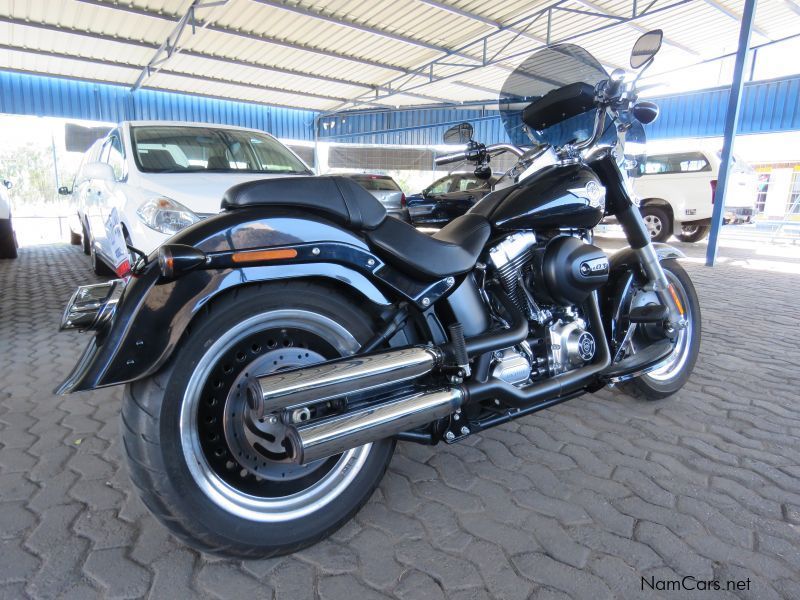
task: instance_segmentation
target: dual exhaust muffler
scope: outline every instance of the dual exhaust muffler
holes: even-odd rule
[[[443,363],[443,354],[438,348],[417,346],[387,352],[341,359],[309,367],[269,375],[255,379],[247,390],[248,406],[255,417],[260,418],[267,413],[296,409],[343,396],[372,391],[423,376]],[[352,410],[310,423],[292,423],[287,426],[285,444],[290,462],[304,464],[416,428],[453,413],[464,402],[465,392],[457,387],[446,387],[437,390],[414,393],[370,406]]]

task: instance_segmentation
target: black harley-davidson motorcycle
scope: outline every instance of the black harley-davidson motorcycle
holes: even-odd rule
[[[510,77],[500,96],[500,112],[513,143],[489,147],[474,141],[468,124],[447,132],[467,143],[467,149],[439,158],[440,163],[471,160],[482,177],[490,173],[490,158],[502,151],[515,153],[519,162],[479,204],[431,237],[387,215],[381,203],[351,180],[337,177],[294,177],[239,184],[225,194],[222,212],[178,233],[152,255],[139,260],[130,279],[80,287],[66,308],[62,328],[95,331],[95,336],[58,394],[125,384],[121,431],[132,479],[149,509],[177,536],[200,551],[248,557],[277,555],[298,550],[329,535],[354,515],[381,481],[398,439],[425,444],[449,443],[617,382],[639,398],[660,399],[681,389],[694,367],[700,341],[700,306],[690,279],[677,261],[680,251],[652,243],[631,195],[627,173],[636,161],[626,149],[657,114],[657,106],[637,99],[634,81],[618,70],[609,75],[591,55],[575,45],[561,44],[533,53]],[[610,256],[592,243],[592,229],[606,215],[616,216],[631,246]],[[630,63],[635,70],[649,65],[661,45],[660,30],[638,39]]]

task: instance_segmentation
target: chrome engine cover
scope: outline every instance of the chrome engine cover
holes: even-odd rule
[[[526,382],[530,377],[532,368],[529,359],[524,355],[513,348],[507,348],[507,349],[495,352],[495,360],[492,372],[492,377],[498,378],[511,384],[517,384]]]
[[[549,358],[551,374],[555,375],[582,366],[594,358],[596,347],[594,337],[585,328],[585,322],[579,318],[565,321],[561,318],[549,327],[550,345],[550,354]]]

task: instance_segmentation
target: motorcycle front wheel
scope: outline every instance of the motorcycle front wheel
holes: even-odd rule
[[[166,367],[153,377],[126,385],[122,415],[123,440],[132,479],[149,510],[182,541],[203,552],[240,557],[268,557],[291,553],[325,538],[349,520],[370,497],[386,470],[394,450],[395,440],[389,439],[357,447],[342,454],[303,465],[288,464],[281,434],[282,420],[268,416],[255,420],[247,409],[245,393],[247,378],[352,354],[372,335],[370,315],[356,308],[356,303],[333,289],[312,283],[291,282],[242,288],[211,304],[188,332]]]
[[[678,332],[671,355],[656,369],[627,382],[620,384],[622,389],[634,396],[652,400],[665,398],[675,393],[684,386],[692,372],[698,356],[701,338],[701,314],[699,301],[693,284],[688,274],[675,259],[661,260],[662,267],[668,280],[672,285],[679,299],[687,326]],[[632,307],[650,303],[659,303],[654,292],[640,291],[633,298]]]

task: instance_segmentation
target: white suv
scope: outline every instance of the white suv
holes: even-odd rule
[[[84,247],[91,256],[93,267],[98,274],[108,274],[110,266],[121,276],[130,263],[126,243],[148,255],[174,234],[202,218],[218,213],[223,195],[228,188],[243,182],[274,177],[313,174],[300,158],[275,138],[260,131],[230,126],[156,121],[122,122],[87,151],[71,189],[61,188],[61,194],[71,194],[76,205],[84,239]]]
[[[640,209],[653,241],[665,241],[674,233],[681,241],[694,242],[701,240],[708,234],[713,208],[713,197],[716,187],[720,163],[720,153],[701,150],[679,152],[657,153],[648,156],[640,178],[634,180],[634,190],[640,202]],[[735,157],[731,170],[726,204],[725,221],[744,222],[752,220],[754,215],[757,187],[757,176],[751,167]]]

